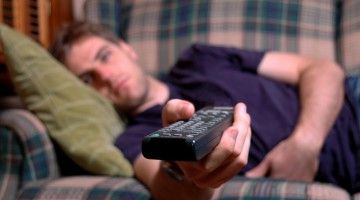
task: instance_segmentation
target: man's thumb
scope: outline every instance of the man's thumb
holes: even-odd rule
[[[167,102],[164,107],[162,111],[162,121],[164,126],[166,126],[177,121],[182,120],[188,119],[192,116],[195,111],[193,104],[187,101],[178,99],[172,99]]]
[[[268,164],[267,160],[263,160],[259,165],[248,171],[245,175],[247,177],[261,177],[265,176],[268,172],[269,168],[269,162]]]

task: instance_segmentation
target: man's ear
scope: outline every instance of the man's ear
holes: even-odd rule
[[[120,39],[118,43],[119,43],[120,48],[122,49],[130,55],[131,57],[132,58],[136,60],[138,59],[138,56],[136,52],[129,44],[124,41]]]

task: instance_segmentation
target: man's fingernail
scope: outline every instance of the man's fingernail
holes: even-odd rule
[[[246,111],[247,109],[245,104],[241,104],[240,106],[240,110],[242,113],[246,113]]]
[[[185,115],[187,115],[187,116],[192,114],[193,111],[192,104],[187,102],[183,102],[182,107],[182,109]]]

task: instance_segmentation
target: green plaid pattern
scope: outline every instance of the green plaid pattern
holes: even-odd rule
[[[100,14],[89,19],[93,21],[105,21],[112,24],[118,22],[121,33],[126,35],[127,41],[133,46],[140,56],[140,63],[146,70],[152,74],[167,72],[180,53],[192,43],[197,42],[215,44],[257,50],[277,50],[294,52],[319,58],[324,58],[335,60],[335,44],[337,7],[336,0],[321,0],[317,1],[305,0],[282,1],[276,0],[199,0],[189,1],[163,0],[154,0],[150,1],[144,0],[133,1],[129,0],[122,0],[120,7],[120,14],[116,19],[107,18],[102,20]],[[102,5],[105,1],[110,6],[119,1],[113,0],[92,0],[93,4]],[[88,14],[93,11],[87,10]],[[97,6],[101,11],[101,6]]]
[[[13,199],[8,197],[14,197],[18,190],[28,183],[39,180],[48,180],[56,178],[59,176],[56,159],[54,154],[53,147],[40,121],[31,114],[24,110],[10,109],[5,111],[0,111],[0,183],[1,187],[0,194],[0,199]]]
[[[40,181],[29,184],[21,191],[18,197],[19,200],[42,199],[46,200],[59,199],[75,199],[79,200],[83,199],[90,200],[107,200],[116,199],[127,200],[125,199],[134,200],[150,199],[150,196],[148,192],[136,179],[119,177],[118,178],[114,178],[102,176],[73,176],[71,177],[58,179],[54,181]]]
[[[317,183],[306,183],[302,182],[288,181],[272,179],[250,179],[242,177],[236,177],[229,182],[225,184],[223,191],[222,191],[220,199],[228,200],[247,199],[262,199],[303,200],[307,199],[328,200],[334,199],[335,200],[345,200],[350,199],[350,195],[344,190],[329,184]]]
[[[342,20],[342,24],[341,28],[342,28],[341,38],[342,62],[348,74],[356,74],[360,73],[360,55],[359,57],[360,51],[360,0],[347,0],[343,2],[343,7],[342,14],[343,12]]]

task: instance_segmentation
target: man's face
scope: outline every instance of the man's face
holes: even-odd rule
[[[116,107],[124,111],[130,112],[136,107],[144,103],[148,90],[148,85],[146,76],[141,69],[137,61],[137,56],[130,46],[120,40],[118,44],[112,43],[99,37],[92,36],[82,39],[75,44],[74,44],[66,56],[65,63],[71,72],[72,72],[87,84],[93,87],[100,93],[112,101]]]

